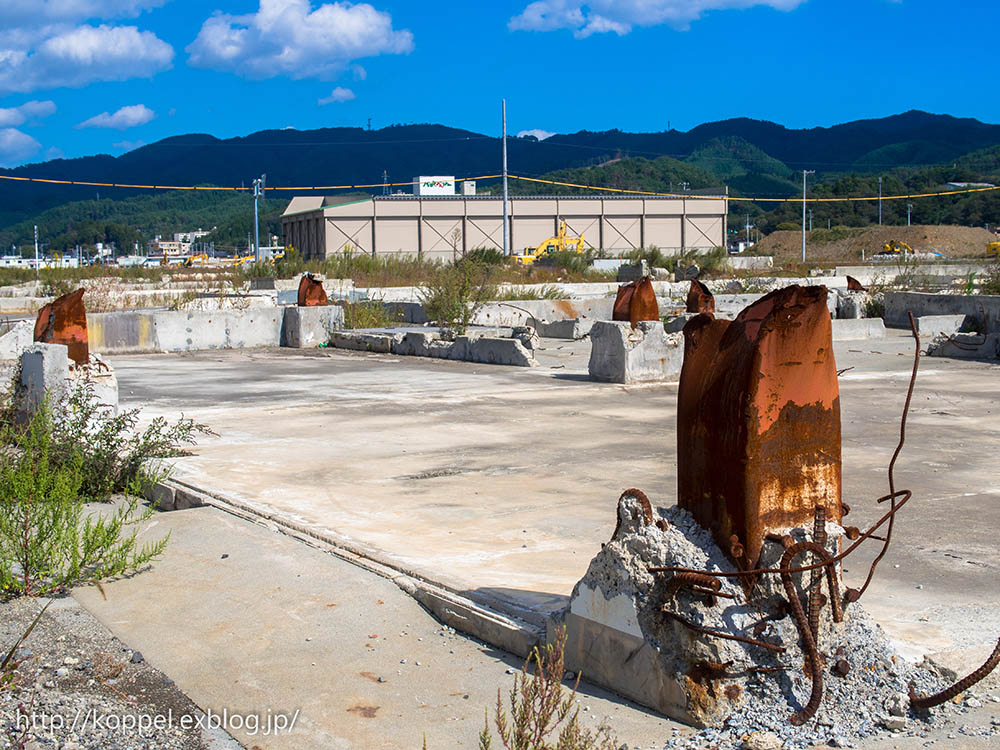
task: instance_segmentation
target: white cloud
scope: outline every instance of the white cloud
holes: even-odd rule
[[[338,86],[339,87],[334,88],[329,96],[318,99],[318,104],[324,105],[336,102],[337,103],[345,102],[356,98],[355,93],[350,89]]]
[[[111,144],[116,148],[125,151],[131,151],[146,145],[144,141],[140,140],[132,141],[124,140]]]
[[[555,132],[552,132],[536,128],[535,129],[523,130],[517,133],[517,138],[522,138],[528,136],[532,136],[536,138],[540,141],[544,140],[556,134]]]
[[[151,32],[141,31],[136,26],[110,26],[102,24],[98,26],[83,25],[76,27],[52,26],[37,30],[15,29],[0,41],[0,94],[66,86],[79,87],[95,81],[118,81],[136,77],[147,77],[170,67],[174,52],[172,47]]]
[[[355,59],[383,54],[405,54],[413,50],[413,36],[408,30],[393,30],[391,16],[366,3],[354,4],[343,2],[324,3],[314,10],[310,0],[260,0],[258,13],[236,16],[218,12],[205,21],[196,39],[186,48],[191,66],[231,72],[254,79],[286,75],[294,79],[311,78],[328,78],[343,71]]]
[[[27,25],[50,22],[74,22],[95,18],[100,19],[116,17],[133,17],[145,10],[164,5],[168,0],[5,0],[0,6],[0,24],[11,25]]]
[[[56,105],[50,100],[42,101],[32,100],[17,107],[9,108],[0,108],[0,127],[18,126],[30,119],[40,119],[53,114],[56,110]]]
[[[35,154],[41,148],[41,144],[28,134],[14,128],[2,128],[0,132],[0,166],[12,166],[22,163]]]
[[[147,123],[155,117],[155,112],[142,104],[136,104],[122,107],[112,114],[104,112],[76,125],[76,129],[85,128],[103,128],[123,130]]]
[[[578,0],[536,0],[525,7],[522,13],[512,18],[508,24],[509,30],[546,31],[570,28],[579,39],[595,33],[613,32],[619,35],[627,34],[635,26],[649,26],[666,24],[683,31],[706,11],[730,9],[744,9],[756,6],[766,6],[785,11],[793,10],[807,0],[589,0],[585,3]]]

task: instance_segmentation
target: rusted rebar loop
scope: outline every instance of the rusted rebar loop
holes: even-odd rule
[[[721,588],[721,581],[712,575],[707,573],[679,573],[672,577],[666,584],[663,596],[664,600],[672,599],[676,594],[679,589],[685,586],[698,586],[710,589],[714,592],[718,592]]]
[[[909,697],[911,705],[918,709],[927,709],[945,703],[961,693],[967,690],[990,674],[1000,663],[1000,638],[990,656],[982,666],[967,676],[946,689],[932,695],[924,697],[918,697],[911,683],[909,689]]]
[[[661,609],[661,613],[666,617],[675,621],[695,632],[751,645],[757,646],[776,653],[784,653],[786,648],[760,640],[705,628],[690,621],[678,614],[669,610],[665,604]]]
[[[823,685],[822,667],[815,638],[811,629],[809,620],[804,611],[790,571],[790,563],[797,555],[807,551],[815,552],[816,544],[809,542],[801,542],[786,550],[780,562],[781,577],[791,611],[799,632],[807,659],[807,666],[811,674],[812,688],[809,701],[802,710],[792,714],[788,719],[793,726],[800,726],[814,716],[820,705],[822,699]],[[829,554],[824,555],[828,563]],[[831,598],[836,599],[831,590]],[[825,548],[820,548],[825,553]]]

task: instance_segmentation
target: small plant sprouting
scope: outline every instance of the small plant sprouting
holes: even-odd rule
[[[514,684],[509,694],[509,714],[503,703],[501,691],[498,689],[494,727],[504,750],[615,750],[618,744],[609,727],[602,724],[595,732],[580,727],[576,697],[580,678],[578,674],[571,692],[562,686],[566,632],[564,627],[557,630],[554,642],[533,649],[520,673],[515,675]],[[487,708],[484,727],[479,736],[479,750],[492,750],[492,739]]]

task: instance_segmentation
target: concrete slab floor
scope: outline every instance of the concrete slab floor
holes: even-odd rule
[[[676,450],[675,443],[676,385],[627,387],[589,382],[585,375],[589,342],[543,340],[539,368],[512,368],[331,350],[303,351],[256,350],[113,358],[125,406],[143,406],[145,416],[186,414],[210,425],[220,437],[203,440],[192,455],[177,462],[180,479],[264,507],[295,521],[342,536],[382,557],[451,587],[544,612],[559,607],[614,524],[615,500],[625,487],[640,487],[661,508],[675,503]],[[893,637],[905,642],[910,655],[993,644],[1000,615],[1000,593],[997,589],[1000,499],[995,483],[996,450],[1000,444],[1000,365],[934,358],[922,360],[903,452],[896,468],[896,484],[916,493],[897,523],[895,542],[864,601]],[[884,512],[873,500],[886,492],[886,467],[898,438],[899,420],[911,365],[912,339],[893,330],[886,340],[835,345],[841,379],[845,500],[855,508],[848,521],[862,527]],[[861,553],[848,563],[847,583],[857,585],[867,570]]]
[[[311,748],[421,748],[425,733],[428,749],[475,748],[486,708],[495,706],[498,687],[505,697],[524,661],[443,627],[396,584],[294,539],[210,507],[158,514],[143,532],[143,540],[172,535],[165,556],[140,575],[103,584],[104,595],[93,586],[74,589],[74,597],[155,667],[163,670],[198,706],[217,714],[298,715],[292,732],[271,737],[230,727],[231,734],[248,748],[275,750]],[[580,684],[581,726],[594,729],[605,720],[629,747],[653,748],[672,736],[693,731],[592,686]]]

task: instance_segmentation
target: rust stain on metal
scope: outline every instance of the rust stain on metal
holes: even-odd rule
[[[714,313],[716,310],[715,305],[714,296],[705,284],[696,279],[692,279],[686,301],[686,312],[691,313]]]
[[[43,306],[37,316],[34,329],[34,342],[62,344],[67,346],[69,358],[79,365],[86,365],[89,361],[89,348],[86,313],[83,301],[85,289],[81,288],[62,296]]]
[[[640,321],[654,321],[659,320],[659,309],[652,283],[648,276],[638,280],[619,287],[613,309],[612,319],[618,321],[629,321],[634,329]]]
[[[711,532],[722,550],[731,555],[730,539],[735,533],[743,547],[745,567],[753,569],[759,561],[762,541],[769,532],[808,524],[817,505],[823,505],[830,520],[841,519],[841,433],[839,395],[826,288],[793,285],[767,295],[741,312],[731,323],[715,319],[711,314],[699,314],[685,325],[685,353],[678,393],[678,502]]]
[[[848,291],[867,291],[865,287],[855,278],[847,274],[847,287]]]
[[[301,278],[298,290],[297,301],[297,306],[326,306],[328,303],[327,295],[323,287],[322,282],[317,279],[310,273],[306,273]]]

